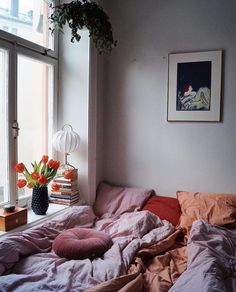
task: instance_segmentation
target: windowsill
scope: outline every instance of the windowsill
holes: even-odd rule
[[[28,223],[20,226],[11,230],[7,231],[0,231],[0,236],[8,234],[13,232],[25,230],[45,221],[55,216],[56,215],[61,211],[69,207],[65,205],[55,204],[50,203],[46,215],[36,215],[30,208],[28,211],[27,217],[28,215],[28,220],[27,218]]]
[[[28,213],[28,221],[27,228],[29,228],[28,225],[32,225],[39,222],[39,221],[43,221],[48,219],[48,218],[53,216],[55,215],[62,210],[64,210],[64,209],[69,207],[65,205],[55,204],[51,204],[50,202],[46,215],[38,215],[34,214],[34,213],[31,208],[30,210],[29,208]]]

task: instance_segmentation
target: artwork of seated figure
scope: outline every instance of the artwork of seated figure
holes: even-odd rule
[[[210,89],[207,87],[201,87],[197,90],[199,91],[194,91],[192,85],[188,84],[184,86],[183,94],[179,93],[179,102],[180,110],[190,110],[188,111],[195,110],[209,110],[210,108]]]

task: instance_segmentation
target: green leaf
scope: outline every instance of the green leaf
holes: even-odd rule
[[[63,27],[67,24],[71,30],[71,42],[80,41],[81,37],[77,31],[85,27],[89,30],[89,36],[92,40],[98,50],[99,54],[104,53],[108,53],[117,45],[117,41],[113,37],[112,27],[108,16],[96,2],[84,0],[82,1],[73,1],[69,3],[66,3],[52,7],[53,11],[49,18],[52,24],[54,24],[54,28],[52,30],[52,34],[55,30],[62,31]]]
[[[46,170],[45,172],[46,168],[46,164],[44,164],[41,169],[41,174],[44,175],[46,174]]]
[[[40,170],[42,162],[42,160],[38,163],[37,168],[38,168],[38,172],[41,176],[41,170]]]

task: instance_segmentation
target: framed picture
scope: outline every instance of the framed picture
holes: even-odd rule
[[[167,121],[220,121],[221,90],[222,58],[222,53],[221,49],[216,51],[197,52],[189,53],[179,53],[169,54],[169,68],[168,91],[168,106]]]

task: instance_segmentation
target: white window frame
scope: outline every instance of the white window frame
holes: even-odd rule
[[[32,42],[10,33],[2,30],[0,28],[0,38],[14,44],[16,44],[21,47],[31,49],[29,50],[34,51],[43,55],[47,56],[58,59],[58,34],[55,30],[54,35],[54,50],[49,49]]]
[[[14,166],[17,162],[17,138],[14,137],[12,127],[14,122],[17,121],[17,58],[18,54],[52,65],[54,69],[53,76],[54,76],[53,85],[53,132],[55,132],[57,128],[57,107],[58,85],[58,34],[54,33],[54,51],[36,44],[0,29],[0,47],[8,51],[8,122],[8,134],[9,168],[6,168],[8,183],[9,201],[23,205],[27,204],[29,197],[24,197],[18,201],[17,194],[17,175],[14,171]],[[5,202],[0,204],[0,206],[5,204]]]
[[[53,36],[53,50],[42,46],[37,44],[18,36],[0,29],[0,38],[3,40],[5,40],[15,44],[17,44],[22,47],[28,48],[33,51],[35,51],[44,55],[58,59],[58,34],[57,30],[54,31]],[[59,5],[57,4],[60,3],[60,0],[51,0],[49,1],[53,3],[53,6]]]

